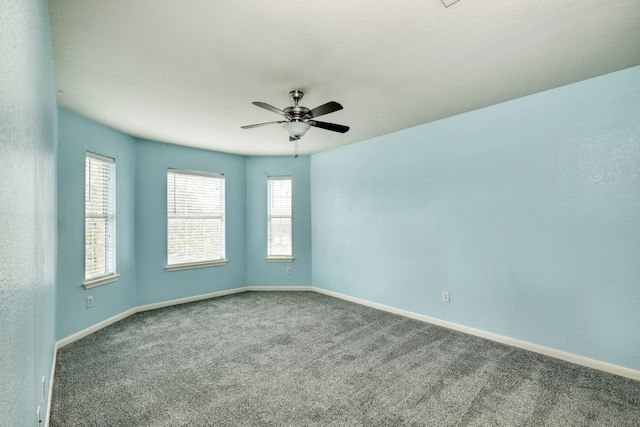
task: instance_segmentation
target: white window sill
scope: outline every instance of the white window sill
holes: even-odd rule
[[[109,283],[117,281],[120,275],[116,274],[110,274],[112,275],[98,277],[98,278],[88,280],[81,285],[86,289],[89,289]]]
[[[282,263],[290,263],[294,261],[294,258],[292,257],[287,257],[282,256],[278,257],[267,257],[266,260],[267,262]]]
[[[201,262],[187,263],[167,265],[166,267],[166,271],[176,271],[201,268],[218,266],[222,266],[227,264],[227,259],[220,259],[222,260],[217,260]]]

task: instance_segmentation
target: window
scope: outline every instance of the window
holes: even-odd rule
[[[224,220],[225,206],[225,184],[223,175],[169,169],[167,173],[167,203],[168,233],[167,271],[226,264],[225,255],[225,224]]]
[[[85,166],[85,288],[101,285],[116,280],[116,252],[115,248],[116,234],[115,195],[115,163],[114,159],[87,152]]]
[[[292,261],[292,182],[291,177],[268,177],[268,255],[267,260],[272,261]]]

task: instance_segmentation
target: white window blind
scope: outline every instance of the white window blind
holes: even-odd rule
[[[288,258],[292,257],[292,182],[291,177],[268,177],[268,258]]]
[[[115,274],[116,262],[115,243],[116,235],[115,230],[116,226],[115,207],[115,160],[91,153],[87,153],[85,165],[85,282],[91,281]]]
[[[168,228],[168,266],[187,265],[198,266],[202,264],[212,264],[216,261],[223,261],[225,257],[225,184],[223,175],[174,170],[170,169],[167,173],[167,206]]]

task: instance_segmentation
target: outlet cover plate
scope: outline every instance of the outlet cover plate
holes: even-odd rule
[[[442,301],[448,303],[450,302],[450,295],[448,291],[443,291],[442,294]]]

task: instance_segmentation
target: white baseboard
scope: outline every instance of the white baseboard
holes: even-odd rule
[[[233,289],[204,294],[173,300],[139,306],[135,308],[136,312],[140,312],[152,310],[182,304],[193,302],[229,295],[245,292],[249,290],[248,287],[241,287]]]
[[[135,307],[110,318],[104,320],[98,323],[78,332],[71,335],[56,342],[56,347],[57,349],[61,348],[87,336],[100,330],[108,326],[134,314],[138,311]]]
[[[60,340],[56,342],[55,351],[104,328],[137,313],[177,305],[209,299],[234,294],[250,291],[311,291],[314,289],[310,286],[245,286],[222,291],[204,294],[172,300],[156,303],[147,304],[135,307],[119,314],[109,318]]]
[[[547,347],[477,329],[408,311],[331,291],[319,288],[313,287],[313,291],[323,294],[388,312],[451,329],[497,342],[530,351],[586,367],[610,373],[635,380],[640,381],[640,371],[635,370],[581,356]]]
[[[55,369],[57,357],[58,344],[55,342],[53,353],[52,363],[48,385],[47,404],[46,410],[44,427],[49,427],[51,408],[52,397],[53,385],[55,374]]]
[[[246,286],[227,290],[135,307],[58,341],[55,347],[55,351],[75,341],[85,337],[101,329],[136,313],[181,304],[250,291],[311,291],[363,305],[384,311],[458,331],[508,345],[605,372],[640,381],[640,371],[635,370],[573,354],[547,347],[508,337],[431,317],[335,292],[311,286]],[[49,387],[51,388],[53,381],[53,371]]]
[[[249,291],[293,291],[297,292],[308,291],[313,291],[314,289],[310,286],[247,286],[246,290]]]

